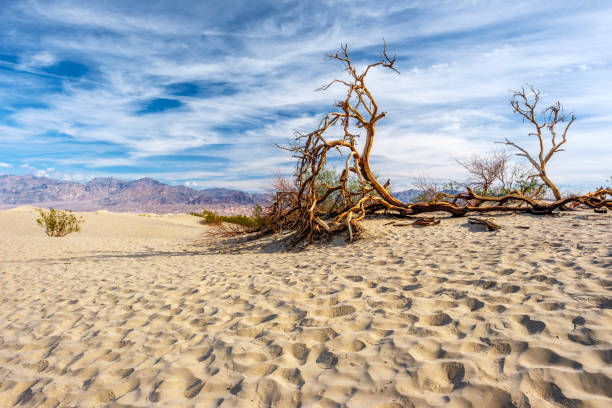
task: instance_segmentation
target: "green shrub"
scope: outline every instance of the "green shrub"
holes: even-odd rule
[[[442,194],[456,194],[460,192],[463,187],[460,183],[453,181],[449,181],[441,183],[438,183],[430,179],[426,176],[418,176],[415,181],[416,188],[421,192],[412,198],[412,203],[430,203],[435,201],[442,202],[449,202],[452,200]]]
[[[227,216],[219,215],[211,211],[203,209],[201,213],[193,212],[190,213],[191,215],[203,218],[203,224],[220,226],[225,223],[244,227],[248,231],[256,231],[263,227],[266,223],[265,219],[262,215],[262,210],[261,206],[255,206],[252,216],[242,215],[235,215]]]
[[[62,237],[73,232],[81,232],[80,224],[84,221],[82,217],[77,218],[71,211],[65,212],[67,211],[57,210],[52,208],[47,212],[42,209],[39,209],[40,218],[36,220],[39,225],[45,229],[45,233],[50,237]]]
[[[357,200],[361,197],[358,193],[361,191],[361,184],[359,183],[358,176],[351,172],[348,178],[346,187],[348,192],[356,196],[350,196],[350,201],[338,203],[339,201],[340,191],[335,191],[328,196],[325,201],[318,203],[320,209],[326,212],[346,206],[355,204]],[[315,183],[315,188],[319,197],[324,196],[329,187],[333,187],[339,184],[344,169],[330,168],[324,166],[317,175]],[[374,190],[368,193],[369,195],[378,196],[377,192]],[[311,175],[308,171],[304,173],[304,179]],[[374,173],[374,178],[379,179],[378,175]]]

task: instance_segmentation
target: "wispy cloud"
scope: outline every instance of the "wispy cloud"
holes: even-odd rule
[[[403,2],[387,1],[351,3],[344,1],[253,2],[233,0],[217,5],[210,2],[186,1],[144,3],[61,1],[46,2],[32,1],[8,4],[0,18],[0,25],[7,28],[0,40],[0,94],[4,107],[0,109],[0,169],[10,163],[29,162],[31,168],[12,167],[17,172],[39,172],[67,179],[112,175],[127,178],[147,176],[199,186],[232,186],[254,190],[265,189],[266,181],[275,170],[291,173],[292,159],[273,145],[290,141],[294,130],[310,131],[341,95],[340,87],[321,93],[313,90],[342,74],[342,67],[323,57],[346,41],[359,65],[376,59],[384,37],[397,55],[401,75],[373,70],[368,84],[388,117],[380,124],[372,160],[378,174],[391,178],[396,189],[410,186],[412,175],[424,172],[439,178],[462,178],[452,157],[485,152],[500,147],[493,142],[509,137],[530,147],[529,129],[511,114],[507,101],[511,90],[528,81],[541,88],[548,103],[559,99],[579,117],[568,141],[568,149],[551,162],[550,171],[559,183],[589,188],[600,184],[610,173],[612,110],[612,49],[607,45],[612,35],[612,6],[597,1],[559,5],[553,11],[545,1]]]

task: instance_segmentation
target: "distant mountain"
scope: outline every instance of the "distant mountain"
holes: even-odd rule
[[[422,193],[422,191],[421,190],[413,189],[409,189],[407,190],[396,192],[392,191],[392,195],[399,200],[405,203],[411,203],[413,199],[414,198],[418,195]]]
[[[270,198],[270,194],[248,193],[239,190],[216,188],[197,190],[184,186],[172,186],[147,177],[132,181],[126,181],[113,178],[95,178],[85,183],[55,180],[48,177],[0,175],[0,208],[9,208],[22,205],[31,205],[79,211],[93,211],[103,209],[114,211],[164,213],[197,211],[204,208],[222,213],[249,213],[255,205],[267,205]],[[391,193],[401,201],[409,204],[422,191],[413,189]]]
[[[33,205],[83,211],[92,211],[103,209],[114,211],[149,212],[163,213],[168,212],[181,212],[197,210],[205,208],[227,213],[248,212],[254,205],[265,205],[268,201],[269,194],[252,194],[237,190],[218,188],[199,190],[192,189],[185,186],[172,186],[150,178],[144,178],[133,181],[125,181],[112,178],[96,178],[84,183],[57,180],[45,177],[4,175],[0,177],[0,207],[7,208],[23,205]]]
[[[396,192],[392,192],[393,196],[405,203],[412,203],[415,198],[424,192],[422,190],[414,189],[409,189],[402,191]],[[451,194],[458,194],[462,191],[458,190],[451,190],[447,189],[439,191],[442,193]]]

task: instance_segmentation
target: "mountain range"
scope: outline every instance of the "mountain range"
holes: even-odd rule
[[[225,213],[248,212],[256,205],[265,205],[268,201],[269,194],[255,193],[247,193],[242,191],[222,188],[213,188],[198,190],[183,186],[172,186],[150,178],[143,178],[132,181],[126,181],[113,178],[95,178],[85,183],[55,180],[47,177],[4,175],[0,177],[0,208],[8,208],[24,205],[32,205],[79,211],[93,211],[103,209],[114,211],[147,212],[161,213],[195,211],[205,208]]]
[[[9,208],[24,205],[31,205],[79,211],[94,211],[103,209],[121,212],[144,212],[161,213],[199,211],[204,208],[226,214],[241,213],[249,213],[255,205],[265,205],[269,202],[270,194],[262,193],[249,193],[238,190],[222,188],[213,188],[198,190],[181,185],[174,186],[163,183],[151,178],[143,178],[132,181],[125,181],[110,177],[106,178],[95,178],[85,183],[59,180],[46,177],[6,175],[0,175],[0,208]],[[404,202],[410,202],[420,191],[411,189],[392,193],[395,197]]]

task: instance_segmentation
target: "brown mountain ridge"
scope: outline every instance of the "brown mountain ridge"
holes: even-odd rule
[[[249,212],[255,205],[266,205],[269,194],[249,193],[238,190],[222,188],[213,188],[198,190],[183,186],[172,186],[148,177],[132,181],[126,181],[110,177],[106,178],[95,178],[85,183],[58,180],[46,177],[6,175],[0,175],[0,208],[9,208],[26,205],[83,211],[94,211],[103,209],[122,212],[147,212],[160,213],[196,211],[205,208],[225,213]]]

